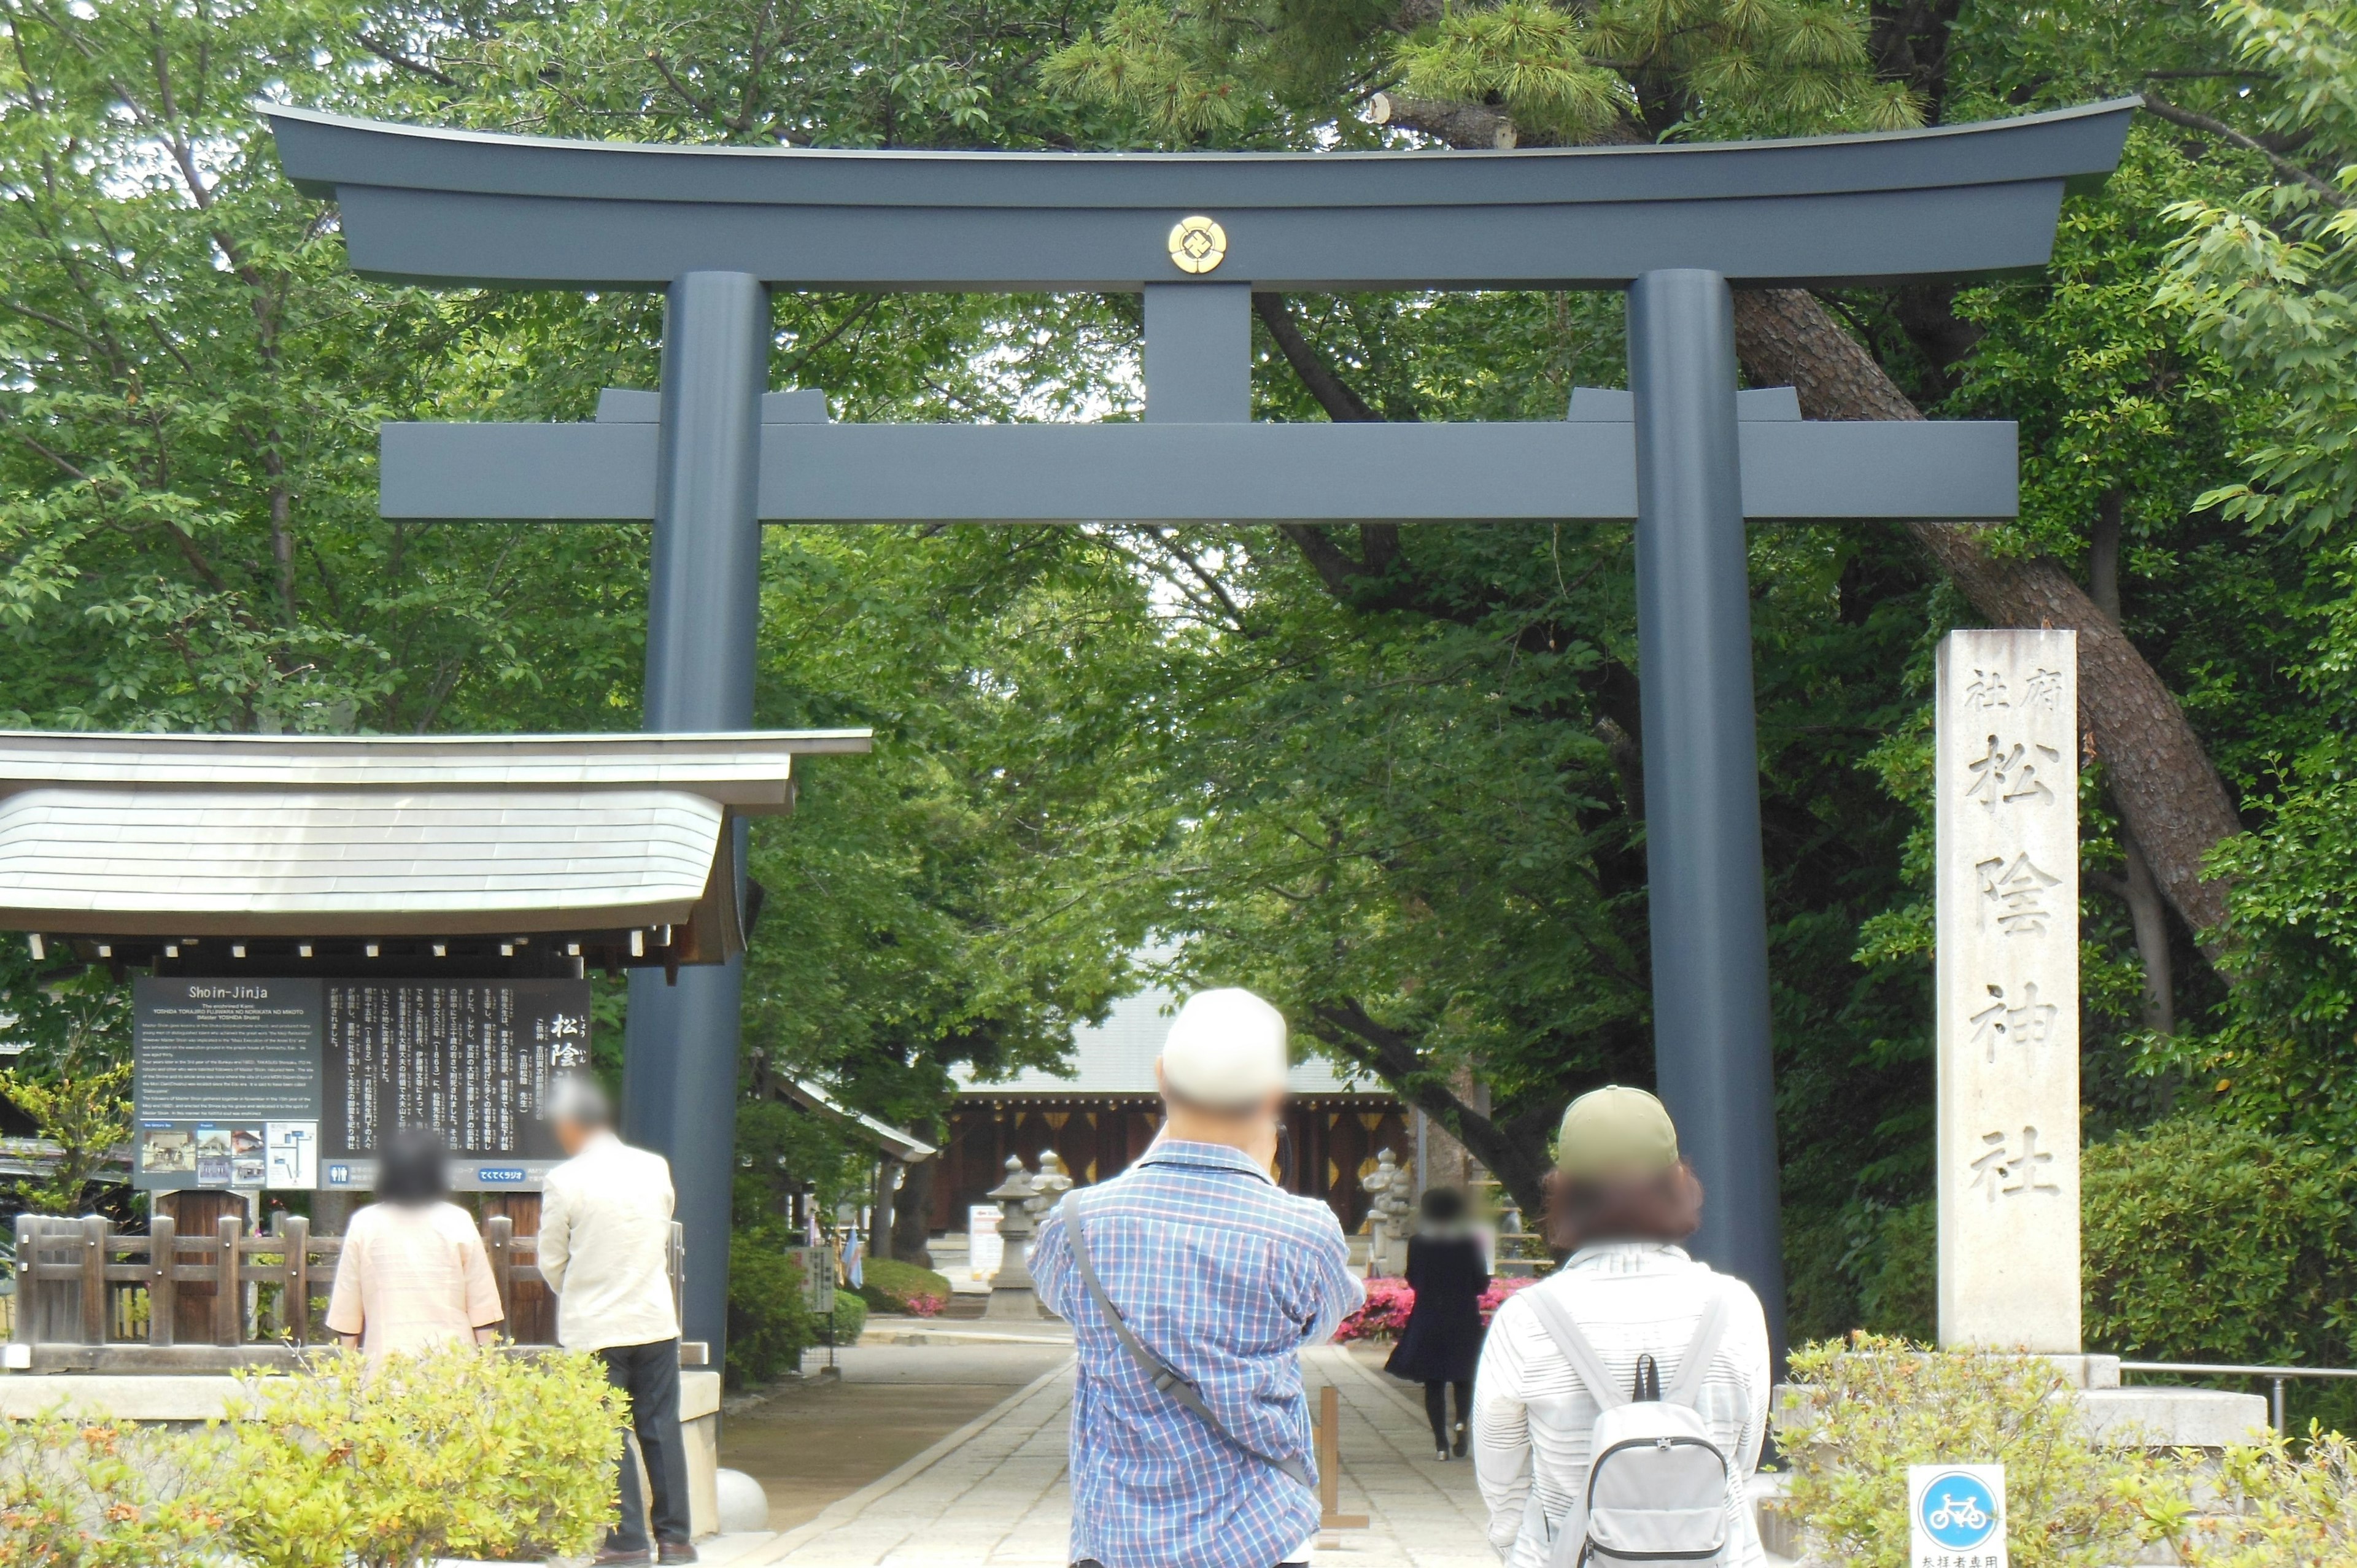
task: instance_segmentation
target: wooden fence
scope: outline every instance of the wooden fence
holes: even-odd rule
[[[16,1219],[13,1340],[38,1347],[101,1348],[136,1345],[159,1352],[200,1346],[239,1351],[250,1347],[299,1348],[334,1341],[322,1321],[343,1242],[342,1237],[312,1235],[307,1219],[280,1215],[270,1232],[248,1235],[236,1217],[223,1217],[213,1235],[180,1235],[170,1217],[156,1215],[146,1232],[119,1232],[102,1216],[70,1219],[22,1215]],[[498,1215],[483,1222],[481,1232],[506,1321],[515,1327],[518,1287],[547,1284],[537,1265],[538,1238],[514,1234],[512,1219]],[[684,1278],[682,1227],[673,1224],[668,1262],[675,1308]]]

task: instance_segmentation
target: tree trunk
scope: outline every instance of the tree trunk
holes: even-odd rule
[[[2123,822],[2119,831],[2125,870],[2123,887],[2144,972],[2142,1021],[2146,1028],[2166,1035],[2174,1033],[2173,962],[2163,894],[2129,828]],[[2117,625],[2124,625],[2120,583],[2120,553],[2125,496],[2114,488],[2100,499],[2090,555],[2089,585],[2095,605]]]
[[[905,1165],[902,1181],[895,1201],[891,1228],[887,1240],[888,1257],[931,1269],[931,1265],[929,1245],[932,1187],[942,1155]]]
[[[1530,1117],[1518,1117],[1512,1128],[1484,1115],[1435,1079],[1411,1036],[1375,1021],[1354,998],[1312,1007],[1313,1029],[1318,1037],[1381,1076],[1403,1099],[1439,1122],[1507,1189],[1530,1228],[1546,1209],[1544,1184],[1545,1164],[1535,1139],[1518,1135]],[[1553,1125],[1553,1113],[1543,1106],[1536,1126],[1542,1130]]]
[[[1997,626],[2072,628],[2079,633],[2080,718],[2087,750],[2105,764],[2123,818],[2169,901],[2196,933],[2212,931],[2225,915],[2224,886],[2203,875],[2202,860],[2218,843],[2242,830],[2232,801],[2174,696],[2118,627],[2052,559],[2002,560],[1986,550],[1981,524],[1916,521],[1905,526],[1982,615]],[[1738,358],[1752,381],[1793,385],[1808,418],[1849,420],[1921,419],[1921,415],[1864,347],[1841,328],[1806,290],[1739,291],[1735,299]]]

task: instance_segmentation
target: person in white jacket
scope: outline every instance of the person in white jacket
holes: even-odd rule
[[[1572,1255],[1554,1275],[1510,1298],[1496,1311],[1477,1371],[1474,1431],[1475,1474],[1490,1514],[1490,1540],[1511,1568],[1547,1568],[1553,1537],[1569,1525],[1587,1483],[1589,1437],[1600,1409],[1540,1320],[1534,1298],[1544,1294],[1566,1309],[1620,1389],[1631,1386],[1641,1355],[1653,1356],[1663,1388],[1674,1384],[1711,1302],[1723,1296],[1723,1330],[1695,1402],[1729,1468],[1727,1546],[1718,1562],[1725,1568],[1764,1568],[1764,1553],[1749,1505],[1749,1483],[1760,1457],[1770,1394],[1770,1353],[1764,1314],[1749,1286],[1691,1259],[1679,1245],[1699,1224],[1704,1191],[1679,1155],[1674,1126],[1658,1100],[1644,1091],[1614,1085],[1575,1100],[1562,1119],[1556,1170],[1549,1180],[1549,1244]]]
[[[652,1546],[661,1563],[693,1563],[685,1451],[679,1414],[680,1327],[667,1267],[674,1193],[666,1159],[626,1144],[613,1133],[611,1101],[591,1079],[570,1077],[558,1084],[549,1116],[558,1143],[569,1157],[544,1179],[537,1264],[557,1300],[557,1337],[565,1348],[598,1353],[612,1382],[628,1393],[632,1430],[652,1493]],[[649,1513],[640,1496],[635,1466],[626,1446],[619,1464],[620,1517],[594,1561],[600,1564],[649,1562]]]

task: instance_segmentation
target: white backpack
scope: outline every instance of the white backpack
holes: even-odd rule
[[[1591,1459],[1585,1493],[1550,1540],[1548,1568],[1582,1568],[1592,1555],[1606,1563],[1709,1563],[1720,1559],[1727,1545],[1729,1467],[1695,1404],[1722,1336],[1726,1292],[1716,1292],[1667,1391],[1663,1390],[1652,1356],[1640,1357],[1632,1394],[1620,1391],[1568,1311],[1548,1292],[1533,1290],[1528,1296],[1543,1326],[1600,1408],[1589,1442]]]

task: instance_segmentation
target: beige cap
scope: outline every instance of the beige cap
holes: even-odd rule
[[[1169,1030],[1160,1058],[1166,1088],[1184,1100],[1210,1110],[1248,1109],[1286,1088],[1288,1065],[1288,1030],[1283,1014],[1261,997],[1239,987],[1200,992],[1184,1003]]]
[[[1599,1089],[1576,1099],[1564,1112],[1558,1137],[1557,1168],[1566,1176],[1586,1179],[1654,1173],[1675,1165],[1680,1158],[1675,1127],[1658,1098],[1642,1090],[1615,1085]]]

